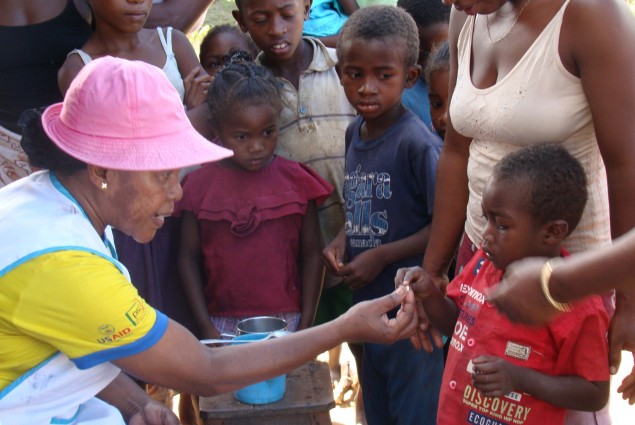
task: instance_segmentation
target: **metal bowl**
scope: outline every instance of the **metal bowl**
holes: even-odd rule
[[[275,317],[265,316],[260,316],[244,319],[239,321],[236,326],[238,336],[239,335],[257,333],[267,333],[282,330],[287,330],[287,322],[283,319]]]

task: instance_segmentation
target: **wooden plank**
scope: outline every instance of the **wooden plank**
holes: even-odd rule
[[[332,425],[332,423],[328,412],[324,412],[320,413],[285,415],[278,415],[263,417],[241,418],[217,419],[208,419],[205,421],[205,425]]]
[[[207,420],[206,424],[238,424],[249,425],[253,423],[263,424],[269,423],[281,425],[292,424],[322,425],[331,423],[328,411],[335,406],[333,398],[328,365],[322,362],[312,361],[287,374],[285,395],[280,401],[261,405],[246,404],[236,400],[232,393],[219,395],[214,397],[200,397],[200,404],[201,418]]]

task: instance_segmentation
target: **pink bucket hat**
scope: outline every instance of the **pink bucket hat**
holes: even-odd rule
[[[47,134],[61,150],[86,163],[112,169],[142,171],[175,169],[218,160],[231,156],[233,151],[221,147],[207,140],[194,129],[186,115],[179,95],[162,70],[155,66],[142,62],[109,57],[104,57],[92,61],[83,68],[72,82],[63,102],[52,105],[46,109],[42,117],[43,126]]]

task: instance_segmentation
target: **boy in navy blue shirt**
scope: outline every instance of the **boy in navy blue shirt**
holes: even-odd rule
[[[421,70],[417,62],[419,43],[415,21],[403,9],[387,6],[363,8],[352,15],[342,29],[337,47],[339,76],[347,98],[360,115],[347,128],[344,193],[345,205],[345,225],[336,239],[324,249],[323,255],[330,272],[342,278],[353,290],[353,303],[384,296],[394,290],[394,276],[400,267],[420,264],[426,247],[432,218],[436,165],[441,145],[439,140],[401,101],[403,91],[416,83]],[[390,345],[365,344],[361,376],[366,417],[369,425],[404,424],[435,424],[438,398],[443,366],[442,351],[437,349],[430,353],[415,350],[408,340]]]

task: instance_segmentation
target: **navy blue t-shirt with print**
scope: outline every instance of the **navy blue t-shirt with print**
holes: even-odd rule
[[[361,141],[359,133],[364,118],[358,116],[349,126],[346,133],[345,181],[344,186],[346,247],[349,260],[369,249],[402,239],[415,233],[431,223],[432,217],[436,168],[442,141],[429,130],[413,112],[406,110],[399,120],[380,137],[374,140]],[[353,292],[353,302],[356,303],[386,295],[394,290],[394,277],[398,268],[421,265],[422,254],[389,264],[372,283]]]

